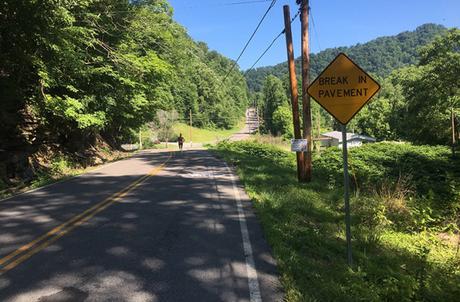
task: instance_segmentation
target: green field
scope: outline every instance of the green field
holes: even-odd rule
[[[354,193],[351,202],[352,224],[352,240],[354,264],[351,269],[347,266],[340,149],[330,148],[319,157],[315,157],[313,181],[307,184],[299,184],[296,178],[294,154],[270,145],[253,142],[225,143],[217,144],[214,152],[231,164],[237,167],[238,174],[254,204],[257,214],[277,262],[286,295],[286,301],[458,301],[460,290],[459,216],[460,212],[460,160],[450,158],[449,148],[387,143],[370,144],[350,151],[350,169]]]
[[[181,123],[177,123],[174,127],[174,133],[178,136],[181,132],[185,139],[185,142],[202,143],[219,141],[225,139],[229,137],[240,130],[244,127],[244,121],[241,121],[237,126],[231,129],[205,129],[192,127],[192,139],[190,139],[190,128],[187,124]]]

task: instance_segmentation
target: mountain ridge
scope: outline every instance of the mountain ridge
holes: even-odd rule
[[[431,23],[427,23],[417,27],[415,30],[402,32],[396,35],[379,37],[371,40],[365,43],[358,43],[354,45],[341,47],[329,48],[314,54],[310,54],[310,79],[314,79],[333,59],[338,53],[342,52],[346,54],[366,71],[379,77],[385,77],[390,74],[392,70],[416,63],[418,62],[418,49],[432,41],[437,36],[446,32],[449,29],[442,25]],[[273,75],[283,79],[287,76],[287,61],[274,65],[256,68],[247,72],[246,78],[250,92],[256,92],[260,91],[266,76]],[[300,75],[300,57],[295,59],[297,75]]]

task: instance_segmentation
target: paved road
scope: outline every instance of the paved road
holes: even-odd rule
[[[271,255],[247,196],[232,173],[224,163],[203,150],[190,150],[183,152],[145,152],[128,159],[113,163],[81,176],[0,202],[0,301],[232,301],[282,301],[282,292],[276,272],[276,265]]]
[[[232,141],[236,141],[243,140],[250,138],[251,134],[255,133],[258,130],[259,126],[259,122],[256,109],[252,107],[246,110],[246,119],[245,126],[242,130],[235,134],[230,137],[231,142]]]

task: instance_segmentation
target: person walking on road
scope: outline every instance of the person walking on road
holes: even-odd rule
[[[182,137],[182,133],[181,132],[178,138],[178,143],[180,151],[182,151],[183,147],[183,144],[185,140],[183,136]]]

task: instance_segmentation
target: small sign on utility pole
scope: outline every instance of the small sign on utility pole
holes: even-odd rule
[[[306,139],[291,139],[291,151],[294,152],[306,152],[308,149],[308,143]]]
[[[311,84],[306,92],[328,112],[342,124],[342,139],[344,178],[344,191],[345,213],[346,229],[347,255],[348,265],[352,267],[351,230],[349,196],[348,150],[347,145],[346,125],[380,89],[380,85],[375,80],[344,54],[340,53]]]

